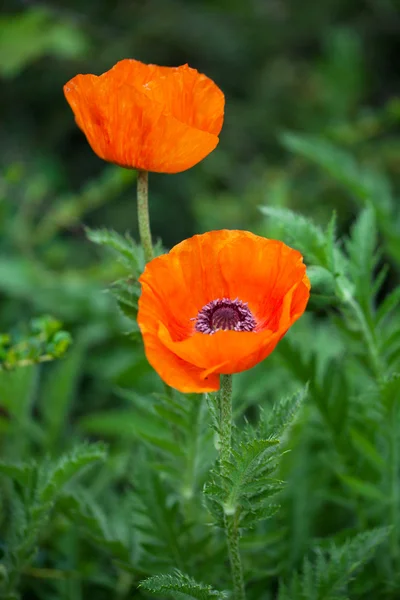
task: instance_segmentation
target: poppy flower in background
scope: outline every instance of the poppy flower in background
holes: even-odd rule
[[[178,244],[169,253],[156,258],[149,262],[140,278],[142,291],[139,303],[138,321],[143,337],[146,355],[149,362],[167,384],[183,392],[205,392],[218,390],[220,386],[220,374],[231,374],[249,369],[267,357],[290,327],[303,313],[308,302],[310,286],[301,254],[280,241],[267,239],[245,231],[221,230],[195,236]]]
[[[95,153],[104,160],[129,168],[166,173],[176,173],[190,168],[207,156],[218,144],[224,116],[224,94],[212,80],[187,65],[176,67],[162,67],[125,58],[100,76],[90,74],[74,76],[64,87],[64,94],[73,111],[78,125],[82,130]]]

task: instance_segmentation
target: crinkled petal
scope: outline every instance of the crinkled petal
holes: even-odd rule
[[[218,374],[212,373],[208,374],[204,374],[204,370],[197,367],[183,360],[173,352],[169,351],[154,335],[144,334],[143,336],[145,347],[145,352],[147,360],[163,380],[166,384],[184,393],[202,393],[215,391],[219,389],[220,383]]]
[[[177,68],[147,65],[134,60],[127,59],[118,63],[109,71],[98,77],[91,75],[77,75],[64,86],[64,93],[75,115],[77,123],[83,131],[96,154],[105,160],[127,167],[158,172],[175,173],[192,167],[208,155],[218,144],[218,134],[222,126],[224,109],[224,95],[210,79],[185,65]]]
[[[169,331],[161,322],[158,328],[158,336],[163,345],[183,360],[205,370],[209,373],[220,373],[229,374],[243,371],[251,368],[267,357],[274,349],[276,345],[299,315],[292,312],[292,304],[299,284],[295,284],[283,300],[279,323],[277,331],[268,330],[249,332],[225,331],[219,331],[211,335],[200,333],[196,333],[182,341],[173,341]]]
[[[140,279],[142,286],[142,295],[139,301],[138,323],[144,336],[146,352],[150,337],[154,346],[175,355],[179,359],[182,369],[189,365],[196,369],[200,380],[209,384],[209,380],[213,375],[234,373],[249,369],[268,356],[293,323],[302,315],[308,302],[310,286],[301,254],[279,241],[262,238],[248,232],[223,230],[199,235],[180,243],[167,254],[151,261]],[[213,300],[222,298],[237,299],[247,303],[256,318],[257,325],[254,331],[218,331],[212,334],[195,332],[195,317],[202,308]],[[175,369],[173,386],[180,390],[179,372]],[[155,352],[152,364],[159,373],[158,356]]]

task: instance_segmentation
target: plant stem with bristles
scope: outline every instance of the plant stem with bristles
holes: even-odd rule
[[[232,446],[232,375],[221,375],[221,386],[219,399],[220,415],[220,436],[219,445],[221,474],[224,478],[227,468],[227,463],[231,460]],[[232,576],[234,592],[234,600],[245,600],[245,594],[242,565],[239,548],[239,538],[238,519],[237,510],[227,510],[224,510],[224,520],[227,543]]]
[[[139,233],[146,263],[152,260],[154,256],[153,250],[149,216],[148,199],[148,171],[142,171],[138,170],[137,187],[137,201],[138,219]]]

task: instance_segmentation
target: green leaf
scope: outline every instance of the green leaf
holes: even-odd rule
[[[74,346],[65,359],[57,363],[49,374],[44,383],[41,395],[41,411],[45,424],[47,450],[52,454],[63,439],[63,433],[69,412],[74,399],[76,390],[80,376],[81,376],[84,356],[84,348],[82,343],[78,342]]]
[[[92,540],[94,544],[111,553],[112,557],[124,561],[130,561],[130,550],[124,542],[111,534],[109,524],[111,519],[100,507],[92,495],[81,490],[77,492],[71,493],[62,493],[57,500],[57,509],[62,511],[65,515],[69,517],[75,526],[81,527],[86,535]],[[129,525],[125,523],[125,528]]]
[[[219,466],[219,470],[212,472],[212,478],[206,485],[204,489],[206,503],[218,526],[223,526],[223,515],[237,515],[241,527],[246,523],[254,524],[258,520],[274,513],[276,509],[270,510],[270,500],[282,488],[282,482],[272,477],[277,466],[277,462],[280,452],[277,448],[280,440],[274,439],[259,439],[254,437],[255,432],[250,429],[244,433],[244,440],[239,442],[233,451],[231,460]]]
[[[228,597],[226,593],[214,590],[211,586],[196,582],[195,580],[187,575],[176,570],[173,574],[166,574],[153,576],[140,583],[141,588],[153,594],[166,594],[175,599],[177,598],[176,594],[179,594],[179,598],[185,599],[208,600],[215,599],[223,600]]]
[[[351,237],[346,243],[346,248],[349,258],[349,269],[355,284],[356,295],[363,304],[367,306],[368,300],[372,294],[373,289],[372,282],[373,274],[377,259],[376,253],[377,235],[375,215],[374,209],[369,205],[361,212],[351,230]]]
[[[293,395],[282,399],[274,404],[270,412],[263,414],[263,420],[265,423],[263,429],[278,438],[281,438],[297,417],[302,406],[308,394],[308,384],[307,384]]]
[[[374,255],[377,239],[375,212],[372,206],[370,204],[360,212],[351,231],[351,241],[348,245],[348,249],[350,258],[358,262],[362,261],[365,266],[365,270],[369,270]]]
[[[123,236],[112,230],[104,229],[99,229],[97,230],[86,228],[86,234],[89,240],[99,245],[107,247],[116,253],[123,263],[131,272],[132,276],[137,276],[143,271],[145,263],[142,247],[133,240],[128,233]]]
[[[104,461],[106,457],[106,450],[103,444],[98,443],[96,444],[84,444],[75,448],[70,452],[62,457],[53,465],[48,468],[45,464],[40,467],[40,482],[37,493],[37,501],[44,504],[54,501],[55,497],[65,484],[69,482],[74,477],[88,467],[99,461]]]
[[[273,439],[257,439],[250,442],[240,444],[238,450],[233,451],[233,461],[228,471],[228,476],[231,481],[229,492],[226,503],[230,508],[235,508],[237,503],[243,496],[247,496],[249,491],[256,490],[256,484],[261,475],[264,475],[266,470],[269,471],[267,464],[275,459],[275,455],[270,453],[274,446],[279,445],[279,440]],[[275,465],[273,465],[271,471],[274,469]],[[261,491],[257,489],[257,494]]]
[[[123,409],[119,410],[110,410],[91,414],[82,418],[78,426],[84,433],[110,437],[125,437],[132,439],[145,439],[158,437],[164,440],[170,440],[169,432],[158,417],[148,412],[140,412],[136,410]]]
[[[327,265],[330,271],[336,274],[338,270],[336,266],[336,237],[337,219],[336,212],[333,213],[327,227],[325,235],[326,242],[325,245],[325,249],[327,260]]]
[[[312,294],[324,295],[325,296],[334,296],[335,290],[335,279],[332,273],[323,267],[319,266],[311,266],[307,268],[307,275],[309,278],[311,285]]]
[[[388,377],[383,380],[380,385],[380,391],[381,399],[382,403],[386,410],[388,414],[392,414],[393,408],[396,404],[400,395],[400,373],[393,373]]]
[[[378,546],[387,539],[390,528],[377,528],[359,534],[338,547],[331,543],[325,547],[320,546],[315,549],[315,559],[313,563],[306,557],[301,574],[295,574],[291,581],[280,585],[278,600],[331,600],[348,599],[347,588],[350,581],[354,579],[362,566],[371,559]]]
[[[317,549],[317,573],[320,572],[320,578],[318,582],[318,598],[324,599],[328,593],[332,593],[344,589],[350,580],[351,581],[362,566],[371,559],[378,546],[387,539],[389,532],[389,528],[378,528],[373,530],[360,533],[350,540],[344,543],[343,546],[338,548],[333,545],[330,546],[330,559],[328,564],[321,553]]]
[[[400,285],[395,288],[388,294],[380,305],[376,313],[375,321],[377,326],[381,325],[392,313],[395,308],[399,305],[400,301]]]
[[[105,458],[105,450],[101,444],[85,445],[77,447],[54,463],[45,460],[38,465],[8,468],[8,474],[21,484],[21,489],[14,485],[12,489],[13,505],[14,514],[10,526],[10,532],[8,536],[8,545],[6,549],[6,562],[9,566],[13,574],[13,581],[17,582],[25,566],[33,560],[41,533],[48,523],[54,504],[64,485],[69,482],[71,478],[96,461]]]
[[[321,138],[313,136],[302,136],[287,132],[281,136],[281,141],[286,148],[314,163],[323,169],[340,183],[357,198],[364,202],[370,200],[374,201],[374,206],[378,202],[383,210],[389,211],[393,203],[391,193],[386,181],[380,174],[369,169],[364,170],[360,168],[351,154],[344,150]]]
[[[150,565],[154,573],[154,566],[159,570],[175,565],[183,570],[187,570],[187,566],[191,559],[191,552],[187,545],[188,528],[182,528],[182,519],[179,505],[173,499],[170,489],[157,473],[148,469],[147,464],[140,464],[140,470],[136,472],[135,481],[136,489],[134,493],[135,499],[133,514],[135,528],[142,533],[140,544],[143,550],[143,563],[148,571]]]
[[[385,465],[384,460],[370,440],[363,436],[360,432],[353,428],[350,431],[350,436],[354,445],[361,455],[366,459],[380,472]]]
[[[23,486],[28,486],[29,483],[36,468],[36,463],[23,463],[19,464],[0,461],[0,473],[10,478],[18,483]]]
[[[280,223],[283,228],[285,238],[288,242],[293,244],[295,248],[301,251],[309,261],[317,265],[328,268],[328,263],[326,253],[326,239],[322,229],[317,226],[310,220],[299,214],[288,209],[263,206],[259,208],[264,215]]]
[[[34,391],[37,383],[38,372],[33,366],[22,369],[18,369],[11,372],[5,372],[0,370],[0,396],[2,406],[10,413],[11,417],[22,423],[27,421],[31,411]]]
[[[139,332],[139,328],[137,324],[138,302],[141,290],[140,291],[140,286],[137,280],[133,278],[127,278],[129,279],[119,280],[114,283],[110,289],[112,294],[116,298],[119,307],[124,316],[131,320],[133,323],[135,332]]]
[[[355,194],[363,199],[367,199],[367,194],[365,188],[362,183],[358,167],[353,157],[347,152],[336,147],[327,141],[317,137],[305,136],[301,136],[294,133],[287,132],[281,135],[281,140],[284,146],[296,154],[301,156],[315,163],[321,167],[351,190]]]
[[[378,487],[368,482],[349,475],[341,474],[339,476],[342,481],[355,493],[370,500],[378,501],[384,504],[387,504],[389,500],[379,489]]]

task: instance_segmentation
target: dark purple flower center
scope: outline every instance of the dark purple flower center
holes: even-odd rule
[[[195,319],[195,331],[200,333],[211,334],[221,330],[245,331],[249,332],[254,330],[256,326],[255,319],[247,305],[238,299],[232,300],[225,298],[213,300],[202,308]]]

